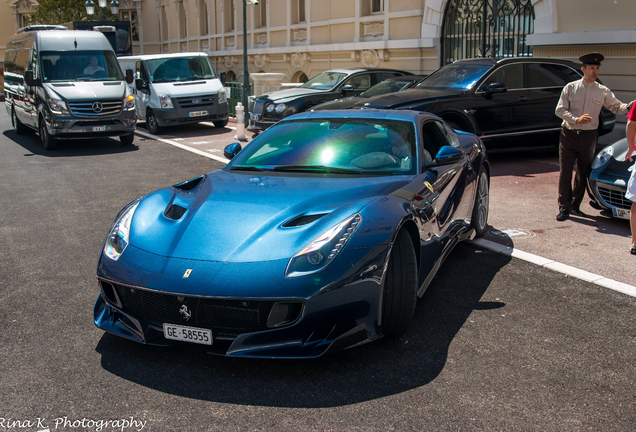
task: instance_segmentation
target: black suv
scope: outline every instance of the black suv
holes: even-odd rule
[[[566,60],[529,57],[531,58],[480,59],[460,60],[442,67],[411,89],[370,99],[364,104],[364,108],[392,109],[408,109],[431,112],[439,116],[455,129],[475,133],[483,140],[488,149],[509,149],[517,147],[552,147],[558,145],[558,135],[562,121],[554,114],[562,89],[568,83],[579,79],[583,76],[579,64]],[[613,131],[616,118],[614,114],[603,108],[600,116],[599,135]]]
[[[250,100],[248,109],[250,118],[248,130],[255,131],[264,130],[279,120],[295,113],[306,111],[313,106],[328,101],[343,97],[356,96],[378,83],[392,77],[407,75],[413,75],[409,72],[389,69],[373,68],[359,68],[357,69],[336,69],[324,72],[298,87],[263,94]]]

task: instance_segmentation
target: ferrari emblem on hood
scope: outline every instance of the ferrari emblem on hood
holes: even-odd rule
[[[183,276],[183,278],[189,278],[190,275],[193,269],[187,269]]]

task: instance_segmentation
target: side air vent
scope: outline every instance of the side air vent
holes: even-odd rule
[[[179,220],[187,210],[186,208],[176,205],[171,205],[165,213],[166,217],[172,220]]]
[[[184,191],[190,191],[196,188],[200,183],[203,180],[204,176],[200,176],[200,177],[195,178],[173,186],[175,188]]]
[[[287,228],[290,227],[296,227],[305,225],[309,224],[322,217],[328,213],[322,213],[324,214],[305,215],[299,216],[283,224],[283,227]]]

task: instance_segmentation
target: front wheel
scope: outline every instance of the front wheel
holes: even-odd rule
[[[130,133],[132,134],[124,135],[120,136],[120,141],[122,145],[132,145],[132,144],[134,140],[134,133]]]
[[[489,211],[489,179],[484,167],[482,166],[479,174],[475,199],[471,220],[471,226],[475,231],[476,238],[484,235],[486,231]]]
[[[228,124],[228,120],[226,118],[225,120],[219,121],[213,121],[214,126],[217,128],[223,128]]]
[[[162,128],[159,125],[156,117],[153,111],[149,110],[146,115],[146,127],[148,131],[152,134],[157,134],[161,133]]]
[[[50,135],[45,122],[41,117],[39,125],[39,132],[41,141],[44,149],[49,150],[54,150],[58,148],[58,143],[56,139]]]
[[[386,273],[383,292],[382,319],[382,334],[390,338],[396,338],[402,336],[406,331],[414,315],[417,298],[417,261],[413,243],[411,237],[406,230],[400,230],[392,249]]]

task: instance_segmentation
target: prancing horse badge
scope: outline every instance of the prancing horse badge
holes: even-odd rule
[[[183,277],[184,278],[189,278],[190,275],[193,269],[187,269],[184,274]]]

